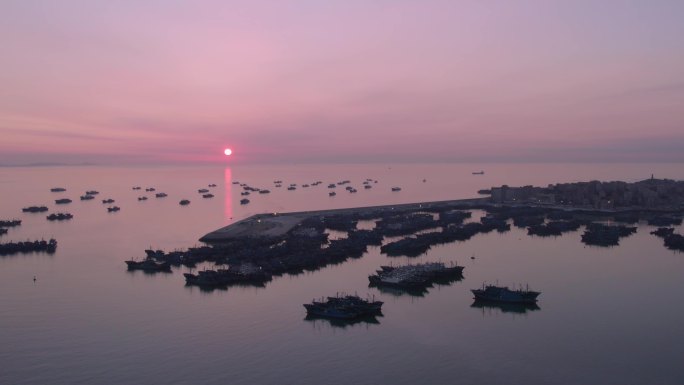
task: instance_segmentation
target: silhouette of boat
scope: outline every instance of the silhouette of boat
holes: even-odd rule
[[[471,304],[471,308],[488,309],[495,309],[500,311],[503,313],[511,313],[524,314],[531,311],[536,311],[541,309],[536,303],[516,303],[500,302],[486,301],[476,300]]]
[[[209,193],[205,194],[203,194],[202,197],[205,198],[213,198],[214,196],[213,194]]]
[[[73,215],[69,213],[52,213],[46,217],[48,220],[53,221],[58,220],[56,221],[68,220],[72,219]]]
[[[48,211],[48,208],[45,206],[29,206],[31,207],[22,208],[23,213],[24,212],[35,213]]]
[[[190,200],[184,199],[180,201],[179,204],[182,205],[188,205],[190,204]]]
[[[472,172],[472,175],[484,175],[484,171],[475,171],[477,172]]]
[[[109,207],[107,208],[108,212],[115,212],[120,211],[120,207],[116,206],[112,206],[114,207]]]
[[[392,187],[391,190],[392,191],[394,192],[401,191],[401,188],[399,187]]]
[[[72,200],[67,198],[61,198],[63,199],[59,199],[55,200],[55,203],[58,204],[67,204],[72,202]]]
[[[102,200],[102,203],[105,204],[110,204],[115,202],[116,201],[110,198],[108,199]]]
[[[472,289],[471,291],[474,295],[476,300],[509,303],[536,303],[538,296],[542,293],[525,289],[511,290],[507,287],[503,286],[487,285],[483,285],[482,289]]]
[[[66,190],[65,188],[59,187],[54,187],[56,188],[51,188],[50,191],[53,192],[65,192]]]
[[[315,300],[308,304],[303,305],[306,309],[308,315],[336,319],[353,319],[357,318],[377,315],[381,315],[382,301],[365,300],[357,296],[346,295],[344,296],[328,297],[326,302]]]
[[[171,271],[171,267],[170,263],[166,262],[157,262],[149,258],[142,261],[129,260],[125,261],[127,266],[128,270],[142,270],[148,272],[163,272],[161,271],[169,272]]]
[[[240,200],[240,204],[243,205],[250,203],[250,200],[245,198]]]

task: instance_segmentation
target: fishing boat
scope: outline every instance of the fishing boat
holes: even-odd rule
[[[303,304],[309,316],[313,316],[336,319],[343,319],[347,320],[376,315],[381,315],[382,301],[365,300],[357,296],[346,295],[344,296],[328,297],[325,302],[315,300],[308,304]]]
[[[487,301],[513,303],[537,303],[537,297],[542,293],[540,292],[532,291],[527,288],[523,290],[522,288],[516,290],[512,290],[505,286],[485,285],[484,283],[481,289],[474,289],[470,291],[474,294],[476,300]]]
[[[157,272],[164,271],[169,272],[171,271],[171,267],[170,263],[166,262],[157,262],[149,258],[142,261],[129,260],[125,261],[127,266],[128,270],[141,270],[149,272]]]

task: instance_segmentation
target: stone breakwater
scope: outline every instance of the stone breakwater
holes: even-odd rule
[[[446,211],[450,209],[472,209],[483,208],[490,205],[488,198],[470,199],[414,203],[339,209],[282,213],[257,214],[204,235],[199,241],[210,243],[219,243],[238,238],[247,237],[281,237],[308,219],[316,217],[339,217],[374,218],[384,217],[390,214],[398,214],[404,212],[429,211]]]

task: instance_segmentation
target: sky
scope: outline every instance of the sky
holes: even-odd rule
[[[362,0],[186,1],[176,0],[59,1],[3,0],[0,4],[0,165],[44,164],[138,164],[438,162],[684,162],[684,1],[554,1]],[[233,148],[230,159],[223,155],[223,148]]]

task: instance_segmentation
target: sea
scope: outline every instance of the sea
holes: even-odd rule
[[[192,271],[184,266],[164,275],[127,271],[124,260],[144,257],[147,248],[169,251],[201,245],[200,236],[254,214],[382,205],[479,197],[478,190],[502,185],[519,186],[595,180],[638,181],[652,177],[684,180],[683,164],[517,164],[369,164],[237,165],[190,167],[113,167],[97,166],[0,168],[0,219],[22,219],[21,225],[0,236],[0,242],[56,238],[58,245],[55,254],[35,253],[0,256],[0,384],[434,384],[682,384],[684,380],[684,254],[665,249],[662,240],[648,233],[655,228],[641,222],[635,235],[622,239],[617,247],[589,247],[580,242],[583,229],[557,237],[533,237],[517,227],[506,233],[479,234],[467,241],[438,246],[417,257],[388,257],[372,246],[362,257],[302,274],[276,277],[264,287],[231,287],[226,290],[205,291],[185,285],[183,273]],[[464,265],[464,279],[447,285],[436,285],[420,296],[368,287],[368,276],[381,266],[437,261]],[[320,319],[308,321],[303,305],[313,299],[343,293],[384,300],[383,315],[374,323],[339,324]],[[485,283],[528,287],[542,292],[537,308],[474,306],[471,290]],[[236,182],[271,190],[270,194],[250,194],[250,204],[240,205],[242,188]],[[359,192],[352,194],[338,186],[336,196],[329,197],[327,185],[348,179]],[[51,212],[69,212],[75,216],[71,221],[51,222],[44,217]],[[49,206],[48,213],[23,213],[21,208],[34,205]],[[121,211],[109,213],[101,200],[112,198]],[[95,200],[78,200],[88,190],[100,191]],[[198,189],[208,188],[215,197],[203,199]],[[166,198],[155,198],[149,187],[168,194]],[[58,198],[72,198],[70,205],[55,205]],[[362,181],[373,180],[372,189],[362,189]],[[52,187],[65,187],[67,192],[49,192]],[[318,181],[323,184],[306,188],[301,185]],[[190,205],[179,206],[180,199],[190,199]],[[273,187],[276,180],[284,182],[281,188]],[[473,212],[474,221],[483,213]],[[331,237],[346,236],[332,231]]]

